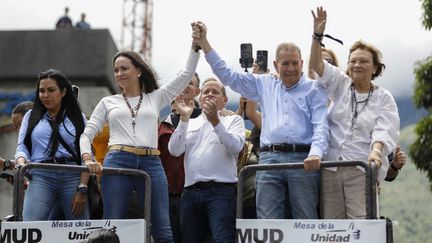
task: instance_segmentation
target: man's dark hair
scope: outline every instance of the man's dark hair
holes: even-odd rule
[[[88,237],[86,243],[120,243],[120,240],[118,236],[115,232],[115,231],[108,229],[100,229],[93,231]]]
[[[23,116],[30,110],[31,110],[33,106],[33,102],[29,101],[24,101],[15,106],[12,112],[12,114],[19,114]]]

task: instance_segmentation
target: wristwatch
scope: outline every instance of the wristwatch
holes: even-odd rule
[[[8,159],[4,161],[3,166],[3,171],[4,171],[10,168],[12,163],[10,163],[12,162]]]
[[[79,192],[83,193],[83,194],[87,195],[88,191],[88,187],[86,186],[78,186],[76,191]]]

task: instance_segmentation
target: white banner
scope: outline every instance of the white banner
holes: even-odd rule
[[[237,243],[265,242],[278,243],[288,242],[292,243],[339,242],[366,243],[386,243],[386,220],[267,220],[245,219],[237,219],[236,225],[237,229]]]
[[[91,232],[103,228],[114,231],[119,237],[121,243],[130,243],[145,242],[145,223],[144,219],[135,219],[133,220],[81,220],[59,221],[39,221],[17,222],[2,222],[0,240],[1,243],[13,243],[17,242],[28,243],[64,243],[71,242],[80,243],[85,242],[85,240]]]

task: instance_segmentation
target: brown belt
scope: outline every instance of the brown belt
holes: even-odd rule
[[[110,147],[109,145],[108,151],[117,150],[132,153],[138,155],[153,155],[157,156],[160,155],[160,151],[157,149],[147,148],[130,146],[126,145],[111,145]]]

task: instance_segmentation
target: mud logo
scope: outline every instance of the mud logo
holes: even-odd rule
[[[258,242],[263,243],[268,242],[275,243],[279,243],[283,242],[284,238],[284,236],[282,230],[278,229],[265,229],[251,228],[247,228],[245,229],[237,229],[237,242],[242,243],[249,243]]]
[[[0,236],[0,243],[36,243],[41,242],[42,238],[42,233],[39,229],[35,228],[29,228],[27,229],[5,229],[4,231]]]

